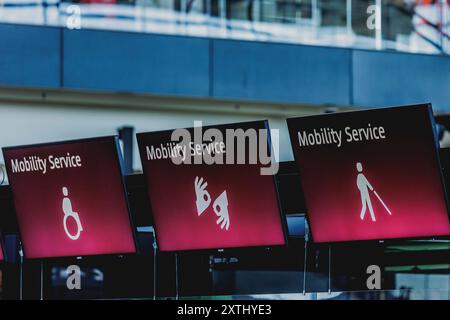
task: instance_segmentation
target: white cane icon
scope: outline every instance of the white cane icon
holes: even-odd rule
[[[359,190],[361,195],[361,199],[362,207],[360,216],[361,220],[364,220],[364,217],[367,210],[368,209],[370,213],[372,221],[375,222],[376,220],[373,209],[370,197],[369,190],[374,192],[375,195],[380,202],[388,213],[389,215],[393,215],[389,209],[382,199],[373,187],[369,182],[362,172],[363,171],[363,167],[361,163],[357,161],[356,165],[358,173],[357,178],[357,186]]]
[[[77,240],[80,236],[82,230],[83,232],[83,229],[78,213],[73,211],[71,201],[68,196],[68,191],[67,187],[63,187],[62,190],[64,196],[62,204],[62,208],[64,213],[64,218],[63,222],[64,226],[64,229],[68,237],[72,240]],[[75,235],[71,234],[68,229],[67,225],[67,221],[69,217],[73,218],[75,221],[77,225],[77,231]]]

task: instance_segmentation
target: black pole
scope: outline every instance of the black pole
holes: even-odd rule
[[[133,145],[134,127],[129,126],[125,126],[118,129],[119,138],[122,142],[123,151],[124,167],[124,174],[128,175],[133,173]]]

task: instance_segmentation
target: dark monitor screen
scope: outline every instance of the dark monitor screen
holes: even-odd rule
[[[9,182],[12,189],[15,208],[26,258],[36,258],[133,253],[136,251],[134,238],[122,176],[120,157],[117,139],[113,137],[91,139],[7,148],[3,148]]]
[[[410,106],[330,114],[287,119],[294,154],[298,165],[307,209],[307,214],[314,242],[334,242],[360,240],[433,237],[450,234],[450,227],[445,194],[437,150],[438,145],[435,135],[431,106],[427,105]]]
[[[148,194],[152,210],[158,246],[161,251],[172,251],[284,245],[285,241],[283,223],[280,212],[275,184],[273,175],[261,175],[261,163],[229,164],[184,163],[176,165],[173,161],[173,151],[176,146],[171,139],[172,131],[138,133],[139,150],[148,187]],[[228,143],[214,146],[219,140],[203,138],[191,142],[186,150],[187,154],[194,155],[200,152],[209,152],[215,148],[216,154],[230,154],[231,150]],[[257,132],[268,128],[267,121],[259,121],[202,128],[205,134],[208,129],[215,129],[225,135],[226,130],[242,129]],[[253,143],[265,143],[268,150],[268,141],[259,139]],[[194,128],[184,129],[194,136]],[[249,144],[246,144],[245,152],[248,152]],[[164,151],[170,146],[175,147],[168,151]]]

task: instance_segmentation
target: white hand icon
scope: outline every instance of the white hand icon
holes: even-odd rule
[[[228,230],[230,226],[230,222],[228,208],[228,201],[226,191],[223,191],[221,195],[215,200],[213,205],[213,209],[215,213],[218,217],[217,224],[221,224],[221,229],[226,228],[224,229]]]
[[[195,186],[196,202],[197,212],[199,216],[207,209],[211,202],[211,198],[210,195],[206,189],[207,185],[207,184],[206,180],[203,184],[203,178],[199,178],[198,175],[195,179]]]

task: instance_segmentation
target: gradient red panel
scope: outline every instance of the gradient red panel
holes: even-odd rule
[[[314,242],[328,242],[379,239],[408,238],[449,235],[450,229],[446,200],[437,153],[437,144],[433,124],[431,106],[427,105],[412,106],[330,114],[288,119],[288,126],[295,156],[298,165],[307,208],[307,214]],[[353,129],[367,128],[369,124],[371,128],[383,126],[386,138],[369,140],[364,137],[361,141],[343,142],[339,149],[335,143],[328,144],[301,146],[298,133],[318,131],[322,128],[330,128],[337,131],[349,127]],[[360,187],[356,183],[361,172],[373,189],[361,180]],[[372,205],[375,222],[372,220],[367,199]],[[362,166],[362,171],[358,172],[357,167],[358,161]],[[367,206],[363,212],[363,202]]]
[[[174,251],[239,247],[285,245],[285,240],[283,228],[273,176],[260,176],[260,164],[217,164],[213,165],[199,164],[188,164],[174,165],[171,159],[147,160],[146,153],[146,146],[158,146],[162,143],[171,142],[171,131],[164,131],[138,134],[139,147],[145,175],[148,186],[148,194],[151,204],[159,249],[163,251]],[[196,177],[203,178],[207,183],[206,189],[210,195],[211,203],[200,216],[197,210],[195,184]],[[213,204],[222,194],[226,191],[230,224],[228,230],[220,228],[221,224],[217,223],[218,217],[213,208]],[[226,128],[241,128],[245,130],[249,128],[264,129],[268,123],[264,121],[218,126],[213,127],[224,132]],[[205,130],[212,127],[204,127]]]
[[[4,259],[3,249],[2,244],[0,239],[0,261],[3,261]]]
[[[8,148],[3,149],[9,181],[12,188],[17,218],[26,258],[42,258],[70,256],[134,253],[136,250],[122,178],[116,137],[106,137],[92,139]],[[12,173],[12,161],[30,157],[39,157],[47,160],[46,174],[38,170]],[[68,155],[81,157],[81,166],[68,167],[64,165],[59,169],[49,170],[49,156],[64,157]],[[78,220],[74,217],[73,212],[78,215]],[[66,186],[67,196],[63,194]]]

